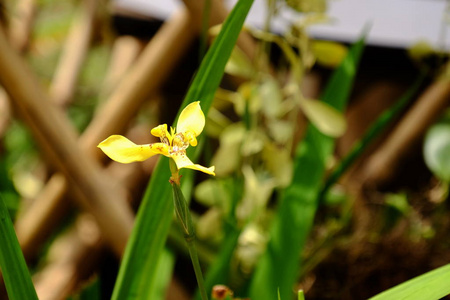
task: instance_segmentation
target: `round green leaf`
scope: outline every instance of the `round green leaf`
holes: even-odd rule
[[[429,169],[433,172],[435,176],[448,183],[450,182],[450,121],[447,121],[437,124],[431,127],[428,131],[425,138],[424,145],[424,154],[425,162]]]

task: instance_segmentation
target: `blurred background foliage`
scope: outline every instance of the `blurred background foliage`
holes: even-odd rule
[[[245,26],[225,68],[225,73],[209,110],[199,163],[216,166],[215,178],[183,172],[185,196],[193,199],[191,206],[196,225],[199,253],[209,290],[216,284],[226,285],[238,298],[271,299],[293,299],[301,288],[307,299],[360,299],[370,297],[402,282],[450,262],[448,189],[450,178],[449,68],[447,52],[421,40],[408,50],[363,45],[370,28],[361,28],[361,38],[352,45],[310,38],[308,26],[328,22],[326,1],[267,0],[266,28]],[[156,158],[141,164],[121,166],[106,160],[94,146],[109,134],[124,133],[137,143],[154,143],[149,130],[159,123],[171,124],[200,65],[202,37],[210,42],[216,39],[228,11],[212,0],[210,30],[201,30],[202,5],[187,4],[179,25],[176,18],[163,21],[126,11],[103,1],[5,0],[2,4],[2,26],[13,48],[50,99],[34,99],[45,110],[51,106],[69,120],[84,156],[101,161],[101,180],[92,183],[101,187],[104,183],[123,188],[111,202],[128,201],[133,213],[137,211],[155,167]],[[107,299],[111,296],[123,252],[112,245],[99,217],[109,218],[108,212],[94,212],[77,202],[78,195],[72,181],[57,183],[61,169],[52,153],[47,153],[27,120],[16,107],[18,100],[9,97],[2,88],[0,96],[0,193],[12,219],[40,299]],[[148,284],[151,291],[147,299],[190,299],[196,297],[195,279],[181,235],[173,220],[168,220],[172,223],[168,236],[155,236],[165,247],[158,256],[157,276]],[[301,17],[285,32],[275,35],[271,30],[271,20],[282,6],[301,12]],[[105,120],[114,111],[123,112],[125,120]],[[69,174],[72,164],[85,165],[81,160],[66,162]],[[71,192],[60,192],[54,185],[63,186]],[[156,184],[168,184],[168,178],[161,178]],[[143,217],[159,219],[156,213]],[[2,300],[7,297],[3,285]],[[51,145],[57,152],[62,146]]]

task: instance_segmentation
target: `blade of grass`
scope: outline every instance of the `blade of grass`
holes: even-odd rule
[[[439,268],[419,276],[387,290],[369,299],[372,300],[383,300],[400,299],[404,300],[425,299],[440,299],[450,294],[450,264],[448,264]]]
[[[162,157],[156,167],[138,212],[134,229],[126,248],[122,264],[120,268],[112,299],[141,299],[152,292],[149,289],[156,276],[156,266],[160,257],[169,229],[173,214],[173,203],[170,198],[171,188],[169,183],[170,173],[167,157]],[[214,94],[222,78],[225,66],[235,44],[245,19],[254,0],[240,0],[236,5],[225,22],[220,33],[207,53],[193,81],[178,113],[189,103],[200,99],[202,109],[206,115],[211,105]]]
[[[350,151],[333,171],[325,183],[320,194],[320,200],[322,200],[331,186],[336,183],[339,178],[344,174],[353,163],[367,148],[370,144],[387,126],[410,102],[410,101],[417,92],[426,77],[427,72],[423,71],[419,76],[414,83],[391,108],[384,112],[366,132],[362,138],[353,145]]]
[[[327,160],[331,154],[334,146],[334,139],[324,135],[309,123],[304,140],[297,147],[295,156],[294,175],[291,185],[283,192],[277,214],[271,229],[271,239],[264,254],[259,263],[250,286],[250,295],[251,299],[266,300],[276,299],[278,288],[282,299],[292,299],[294,295],[292,288],[299,273],[300,263],[300,255],[312,226],[318,203],[318,198]],[[340,66],[333,74],[321,98],[326,103],[341,111],[345,108],[351,89],[360,57],[364,47],[364,37],[352,47]]]
[[[9,299],[13,300],[30,299],[38,299],[33,283],[18,241],[9,213],[3,201],[3,198],[0,194],[0,266],[6,287]]]

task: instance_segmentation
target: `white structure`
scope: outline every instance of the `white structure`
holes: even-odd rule
[[[368,44],[381,46],[406,48],[420,40],[425,40],[435,47],[450,49],[450,34],[448,28],[450,24],[450,2],[443,0],[329,0],[328,15],[334,20],[332,24],[312,26],[310,31],[311,35],[316,37],[347,42],[352,42],[359,36],[365,26],[370,23],[371,27],[368,39]],[[128,10],[134,10],[158,18],[164,19],[177,9],[177,5],[184,5],[177,0],[116,0],[115,4]],[[266,0],[255,0],[253,6],[247,19],[247,23],[260,28],[264,21]],[[273,22],[273,31],[282,32],[294,20],[300,15],[287,7],[280,14]],[[237,0],[227,0],[227,4],[231,7]]]

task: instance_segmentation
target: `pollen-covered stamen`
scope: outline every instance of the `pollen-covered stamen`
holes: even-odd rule
[[[166,124],[163,124],[156,127],[151,130],[151,134],[157,137],[159,137],[161,142],[169,146],[171,145],[172,141],[172,135],[168,132]]]
[[[170,152],[172,154],[177,153],[184,152],[187,147],[189,146],[189,142],[188,142],[183,134],[184,133],[177,133],[173,138],[172,142],[172,146]]]
[[[165,144],[169,146],[170,146],[170,141],[168,137],[164,135],[160,137],[160,141]]]

